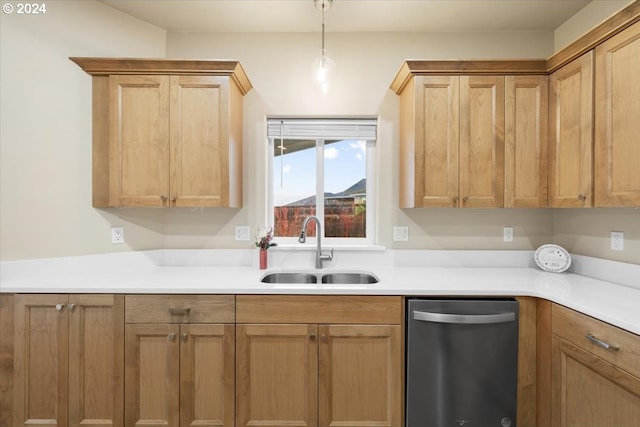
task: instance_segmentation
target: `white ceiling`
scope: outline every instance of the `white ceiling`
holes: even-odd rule
[[[545,31],[554,30],[588,4],[590,0],[364,0],[334,0],[333,6],[325,13],[326,32],[407,31],[441,32],[514,31]],[[319,31],[321,23],[321,12],[315,8],[312,0],[99,0],[105,4],[170,32],[308,32]]]

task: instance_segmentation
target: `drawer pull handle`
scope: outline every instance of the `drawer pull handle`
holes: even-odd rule
[[[169,310],[170,314],[175,315],[189,315],[190,313],[191,308],[190,307],[184,308],[180,308],[170,307]]]
[[[593,343],[598,346],[608,350],[617,351],[619,350],[619,346],[612,344],[610,344],[597,338],[593,335],[589,333],[587,333],[586,338]]]

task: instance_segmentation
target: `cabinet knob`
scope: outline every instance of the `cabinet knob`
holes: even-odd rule
[[[161,201],[164,205],[165,202],[166,204],[167,198],[165,195],[161,195],[160,197]]]
[[[469,198],[469,196],[464,196],[462,200],[464,204],[465,203],[468,202]]]
[[[459,198],[460,197],[456,196],[454,197],[453,198],[453,202],[457,204],[459,200]]]
[[[184,333],[183,332],[180,336],[180,337],[182,341],[186,341],[188,337],[188,334]]]
[[[174,333],[170,333],[172,334],[169,334],[167,338],[168,338],[169,341],[174,341],[176,337],[176,334]]]
[[[55,309],[56,307],[56,310],[61,312],[64,308],[64,305],[62,304],[56,304]]]
[[[315,341],[316,339],[316,335],[312,333],[313,334],[310,334],[309,338],[311,341]]]
[[[67,306],[69,310],[70,311],[74,311],[75,308],[75,304],[71,303]]]
[[[581,201],[585,201],[587,197],[585,197],[587,196],[583,194],[579,194],[578,197],[579,200]]]
[[[328,339],[326,335],[323,334],[321,337],[321,341],[324,343],[326,343]]]
[[[177,197],[175,196],[171,196],[170,200],[172,204],[175,204],[177,200]]]

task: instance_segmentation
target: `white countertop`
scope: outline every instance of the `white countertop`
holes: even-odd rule
[[[388,251],[372,254],[335,253],[344,260],[335,263],[322,271],[344,271],[365,270],[379,277],[379,283],[366,285],[292,284],[264,284],[260,280],[265,273],[284,271],[316,271],[298,267],[312,264],[310,254],[291,254],[284,251],[272,251],[271,269],[258,270],[256,251],[228,250],[224,251],[151,251],[39,260],[4,262],[0,265],[0,293],[143,293],[182,294],[311,294],[434,296],[532,296],[546,299],[576,310],[634,333],[640,334],[640,280],[640,266],[574,256],[573,273],[546,273],[532,266],[533,253],[528,251]],[[612,277],[615,282],[584,275]]]

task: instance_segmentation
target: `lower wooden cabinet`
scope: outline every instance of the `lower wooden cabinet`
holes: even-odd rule
[[[402,381],[403,371],[402,356],[401,297],[237,296],[237,347],[236,396],[237,426],[392,426],[399,427],[402,421],[403,399]],[[242,323],[263,321],[270,323]]]
[[[401,427],[403,416],[403,304],[402,297],[374,296],[234,295],[106,295],[18,294],[0,296],[0,359],[0,422],[13,426],[112,426],[160,426],[171,427],[202,426]],[[640,337],[548,301],[542,306],[533,298],[521,298],[521,320],[518,425],[549,425],[553,427],[640,427]]]
[[[403,369],[401,358],[401,325],[323,325],[319,327],[320,336],[319,355],[319,426],[360,426],[364,425],[387,426],[400,426],[403,399],[401,380]]]
[[[551,408],[552,427],[640,427],[640,337],[557,305],[552,306],[552,326],[551,353],[552,361]]]
[[[125,356],[125,425],[133,427],[143,425],[147,427],[224,426],[232,427],[234,423],[234,385],[235,331],[233,309],[234,296],[203,295],[199,296],[147,296],[133,295],[127,297]],[[142,323],[154,318],[163,319],[168,323]],[[196,322],[214,320],[230,323],[211,324]]]
[[[273,426],[277,425],[306,426],[317,426],[317,411],[318,381],[317,377],[318,359],[317,346],[318,326],[301,324],[254,324],[246,325],[237,325],[237,369],[236,382],[237,426]]]
[[[126,398],[125,421],[127,426],[233,426],[234,416],[234,378],[233,374],[234,360],[234,325],[184,324],[133,324],[126,327],[126,351],[125,394]]]
[[[111,295],[79,295],[39,294],[27,295],[20,294],[14,296],[13,426],[56,426],[121,427],[123,423],[123,361],[124,297]]]

